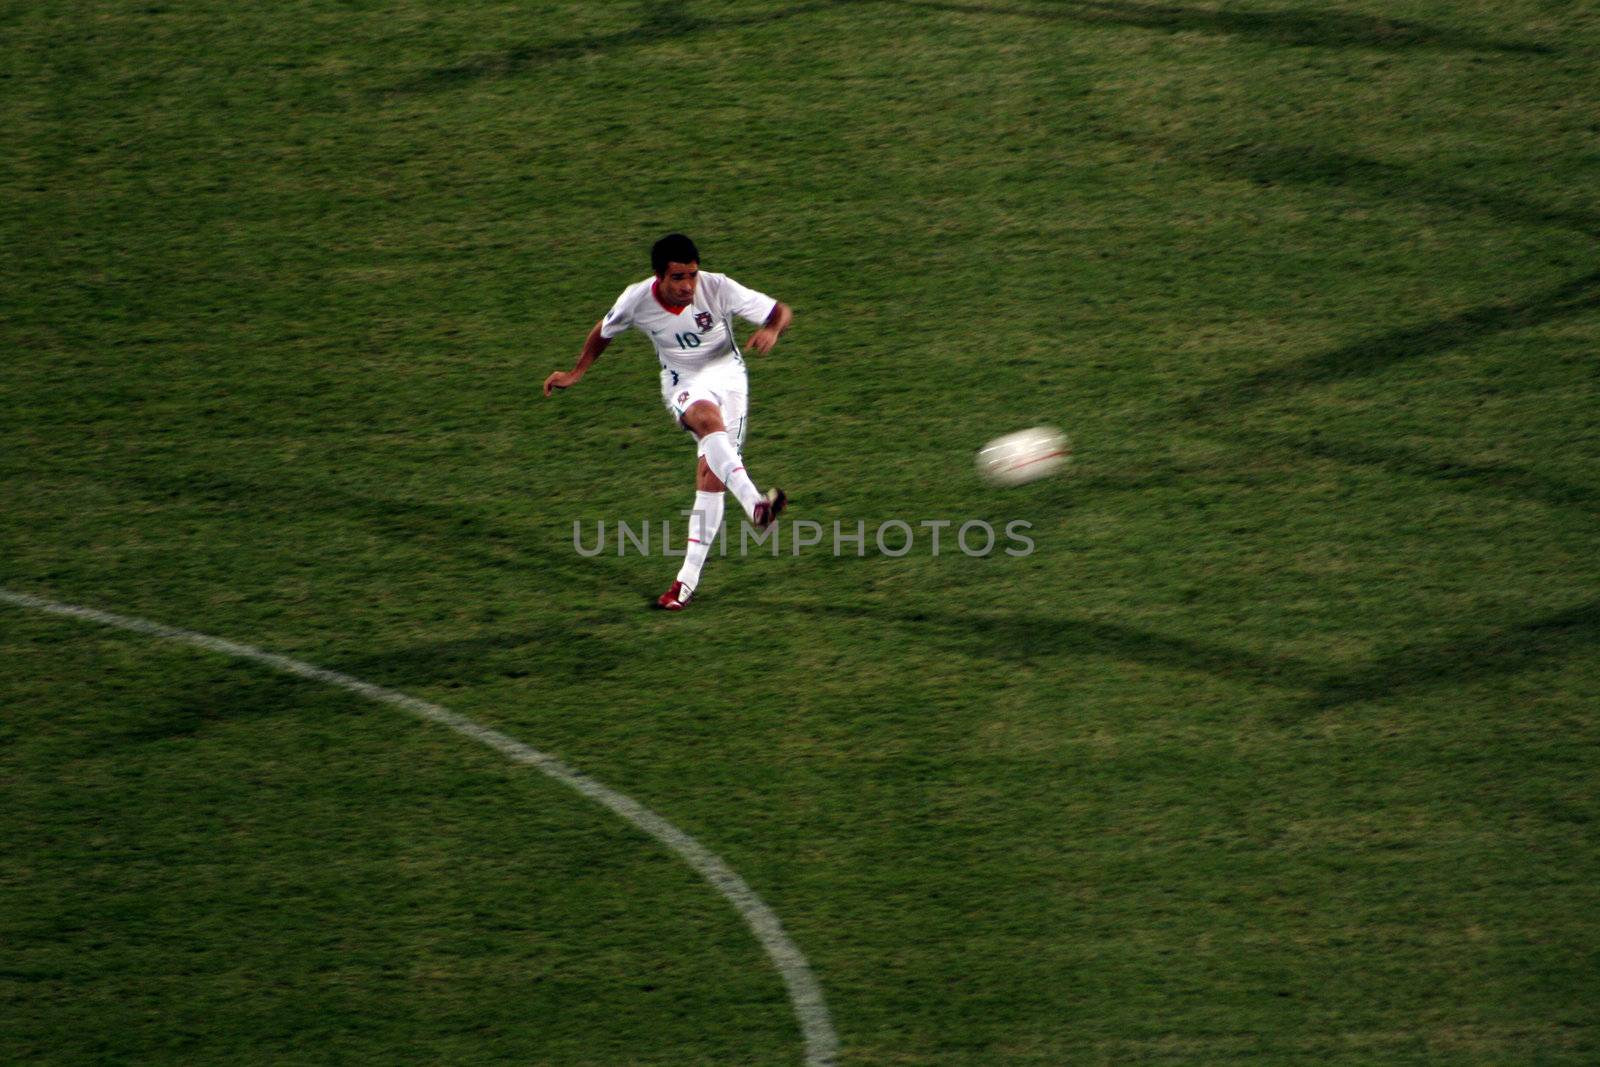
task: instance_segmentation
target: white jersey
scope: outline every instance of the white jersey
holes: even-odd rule
[[[600,334],[610,340],[632,326],[651,337],[663,369],[689,375],[739,351],[730,318],[735,315],[755,325],[764,325],[776,304],[774,298],[748,288],[722,274],[700,271],[693,303],[676,309],[663,303],[657,293],[654,276],[627,287],[601,322]]]

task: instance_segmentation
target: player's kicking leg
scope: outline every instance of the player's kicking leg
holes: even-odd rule
[[[786,493],[775,487],[761,493],[747,474],[733,438],[728,434],[718,405],[702,400],[689,406],[680,420],[700,440],[695,511],[692,515],[684,562],[676,580],[658,600],[658,606],[668,610],[680,610],[688,605],[713,542],[722,523],[724,489],[732,491],[757,529],[765,529],[775,522],[786,506]]]
[[[787,501],[783,490],[774,488],[761,493],[747,473],[737,445],[724,424],[720,408],[710,401],[700,400],[689,406],[681,420],[684,426],[699,439],[699,451],[712,475],[737,498],[756,529],[765,529],[776,519]]]

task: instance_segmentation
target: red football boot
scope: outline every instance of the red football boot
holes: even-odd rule
[[[684,586],[682,582],[675,580],[666,592],[661,595],[657,601],[658,608],[670,611],[680,611],[687,607],[692,599],[693,591]]]

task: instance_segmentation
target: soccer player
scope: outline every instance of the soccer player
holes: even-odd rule
[[[690,238],[675,232],[657,241],[650,252],[654,275],[626,288],[606,315],[591,329],[573,370],[553,372],[544,382],[544,396],[576,384],[614,338],[632,326],[651,337],[660,363],[662,398],[672,416],[698,443],[696,506],[691,514],[684,561],[675,580],[656,604],[674,612],[689,605],[715,536],[722,525],[725,489],[732,491],[754,526],[763,530],[775,522],[787,503],[783,489],[759,490],[746,471],[741,456],[748,409],[748,385],[743,357],[734,335],[732,315],[760,327],[746,343],[751,351],[767,354],[793,321],[792,309],[769,296],[746,287],[723,274],[700,271],[698,250]]]

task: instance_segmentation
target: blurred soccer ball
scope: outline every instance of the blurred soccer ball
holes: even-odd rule
[[[1038,480],[1058,470],[1071,456],[1071,446],[1066,436],[1054,428],[1040,426],[1001,436],[988,443],[978,452],[977,465],[980,476],[992,485],[1015,486]]]

